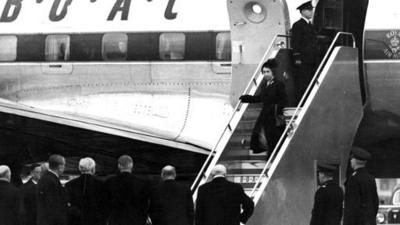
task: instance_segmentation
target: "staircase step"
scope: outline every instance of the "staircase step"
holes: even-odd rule
[[[226,165],[228,169],[255,169],[264,168],[266,164],[266,161],[264,160],[238,160],[234,161],[222,161],[224,165]]]
[[[220,162],[229,161],[227,162],[234,160],[262,160],[266,161],[266,156],[265,154],[262,154],[258,155],[234,155],[224,156],[222,161]]]
[[[251,127],[247,129],[238,129],[237,127],[233,134],[233,136],[246,136],[251,135],[252,131],[253,131],[253,127]]]
[[[233,182],[241,184],[243,188],[253,188],[258,179],[260,174],[228,174],[227,177],[227,179]],[[266,175],[262,177],[262,180],[263,178],[262,183],[265,178],[266,180]]]
[[[253,129],[256,121],[255,120],[253,121],[254,120],[245,121],[241,120],[243,121],[240,121],[236,128],[236,130],[249,130],[251,132]]]
[[[243,139],[247,139],[245,140],[250,141],[250,138],[252,133],[251,132],[247,134],[238,135],[236,134],[232,135],[232,136],[228,144],[233,143],[237,143],[241,145],[242,138]]]
[[[240,174],[260,174],[264,168],[262,167],[258,167],[260,168],[235,168],[237,169],[233,168],[228,168],[228,174],[237,174],[235,175]]]

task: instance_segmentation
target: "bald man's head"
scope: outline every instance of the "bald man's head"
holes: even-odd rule
[[[119,157],[118,162],[118,167],[120,171],[121,172],[132,172],[133,165],[133,161],[131,157],[127,155],[123,155]]]
[[[176,177],[176,171],[174,167],[170,165],[168,165],[164,167],[161,172],[161,176],[162,180],[175,179]]]
[[[82,173],[94,174],[95,172],[95,168],[96,164],[94,160],[92,158],[88,157],[80,159],[79,164],[79,171]]]
[[[227,172],[226,168],[225,166],[221,164],[216,164],[218,165],[215,165],[211,173],[212,175],[212,177],[221,176],[225,177]]]
[[[10,182],[11,176],[11,172],[10,168],[6,165],[0,165],[0,180],[6,180],[4,181]]]

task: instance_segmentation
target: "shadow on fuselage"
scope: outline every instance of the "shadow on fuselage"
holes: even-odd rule
[[[175,166],[179,174],[179,178],[184,181],[191,182],[195,177],[207,155],[192,152],[144,142],[131,139],[59,124],[39,120],[0,112],[0,144],[1,148],[0,153],[0,162],[11,167],[14,183],[20,184],[19,176],[23,169],[24,165],[36,162],[45,162],[51,154],[60,154],[66,157],[66,173],[78,175],[78,163],[80,158],[87,157],[92,157],[96,162],[97,175],[106,176],[117,172],[117,159],[120,155],[125,154],[131,155],[134,160],[134,173],[151,178],[158,178],[161,168],[168,164]]]
[[[369,108],[366,108],[364,112],[364,116],[359,127],[357,134],[354,141],[354,146],[359,146],[364,148],[372,154],[372,158],[368,162],[367,167],[375,177],[384,178],[400,177],[400,133],[400,116],[392,112],[383,110],[379,111],[373,111]]]

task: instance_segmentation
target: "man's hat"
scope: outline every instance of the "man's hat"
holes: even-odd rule
[[[367,151],[361,148],[357,147],[353,147],[351,151],[351,157],[356,159],[358,160],[365,161],[371,158],[371,154]]]
[[[307,9],[311,10],[309,9],[313,9],[312,2],[310,1],[308,1],[304,3],[297,7],[297,9],[301,11],[302,10]]]
[[[327,164],[322,164],[318,165],[318,172],[325,173],[325,174],[334,175],[332,174],[336,171],[334,170],[337,170],[337,167],[333,166],[335,165]]]
[[[29,166],[30,171],[33,171],[36,167],[40,167],[42,165],[38,163],[34,163]]]

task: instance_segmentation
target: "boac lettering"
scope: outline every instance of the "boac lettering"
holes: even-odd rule
[[[60,13],[58,15],[57,12],[58,11],[61,1],[62,0],[55,0],[53,4],[49,15],[49,19],[54,22],[62,20],[66,15],[67,13],[68,7],[72,2],[72,0],[66,0],[62,9]]]
[[[175,0],[169,0],[167,7],[164,14],[165,18],[171,20],[176,18],[177,14],[177,13],[172,12],[173,7],[175,2]]]
[[[110,13],[107,19],[109,21],[114,19],[118,11],[121,11],[121,20],[127,20],[128,18],[129,11],[130,7],[131,0],[117,0],[113,7],[113,8]]]
[[[0,20],[0,22],[11,22],[15,20],[18,16],[21,9],[21,4],[22,0],[7,0],[2,14]],[[13,5],[14,7],[14,8],[11,15],[9,15],[10,11],[10,10]]]

